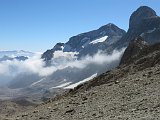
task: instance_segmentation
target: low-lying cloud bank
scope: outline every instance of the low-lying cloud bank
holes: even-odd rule
[[[122,49],[118,51],[116,50],[114,50],[112,54],[107,54],[100,52],[99,52],[93,56],[88,56],[84,57],[80,60],[76,60],[75,57],[71,58],[69,58],[64,55],[62,55],[66,53],[59,52],[59,57],[55,59],[52,60],[52,65],[50,66],[45,67],[45,62],[42,60],[40,55],[35,55],[35,56],[24,61],[12,60],[14,61],[6,61],[0,62],[0,83],[5,83],[5,79],[7,81],[11,81],[16,78],[16,79],[20,76],[23,78],[22,76],[25,75],[25,78],[27,75],[31,75],[33,74],[38,76],[38,78],[37,79],[46,77],[51,76],[53,77],[50,77],[54,80],[55,79],[54,76],[54,74],[58,80],[57,76],[60,75],[68,78],[67,81],[71,76],[77,77],[69,73],[69,71],[72,72],[73,68],[75,73],[76,69],[78,72],[74,75],[79,74],[86,74],[77,80],[79,80],[96,73],[101,72],[105,72],[104,69],[107,70],[111,69],[117,66],[123,53],[125,49]],[[92,71],[87,74],[88,73],[81,73],[85,70],[87,70]],[[22,83],[23,79],[19,79]],[[104,68],[107,67],[109,68]],[[60,78],[63,79],[62,77]]]

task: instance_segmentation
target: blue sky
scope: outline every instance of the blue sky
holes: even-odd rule
[[[139,6],[146,5],[152,7],[156,11],[159,16],[160,14],[160,0],[100,0],[0,0],[0,50],[21,50],[21,49],[25,50],[34,51],[38,52],[38,51],[42,52],[53,47],[57,42],[66,42],[72,36],[84,32],[99,28],[99,27],[108,23],[113,23],[123,29],[128,30],[128,24],[129,18],[132,12],[136,10]]]

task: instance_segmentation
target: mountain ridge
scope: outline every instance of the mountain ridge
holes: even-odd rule
[[[107,47],[106,46],[104,47],[105,44],[98,48],[99,44],[98,46],[89,44],[91,42],[94,40],[98,39],[105,36],[110,36],[107,38],[111,41],[113,40],[118,41],[125,33],[125,31],[119,28],[115,25],[111,23],[108,24],[103,26],[102,26],[96,30],[94,30],[87,32],[79,34],[70,38],[69,37],[69,41],[65,43],[57,43],[52,49],[48,50],[42,54],[42,59],[45,59],[43,60],[48,61],[54,58],[54,52],[60,50],[62,50],[64,52],[79,52],[79,53],[78,57],[81,58],[83,56],[87,55],[91,55],[95,54],[99,50],[103,50]],[[89,49],[91,48],[94,47],[95,52],[90,51]],[[104,43],[103,41],[102,43]]]

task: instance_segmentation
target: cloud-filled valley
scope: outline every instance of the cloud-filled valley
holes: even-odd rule
[[[74,83],[84,79],[96,73],[99,74],[115,67],[118,65],[120,58],[123,53],[125,49],[124,48],[119,51],[115,50],[114,49],[113,53],[109,54],[104,53],[101,51],[92,56],[88,56],[88,55],[78,60],[73,55],[63,52],[65,53],[61,52],[56,53],[58,57],[52,59],[52,65],[48,66],[47,67],[45,63],[42,58],[41,60],[41,55],[37,54],[24,61],[13,60],[9,60],[0,62],[0,79],[1,85],[5,83],[6,83],[13,87],[14,88],[25,87],[32,84],[37,81],[45,77],[46,81],[51,81],[53,87],[67,81],[68,82],[72,82]],[[43,80],[41,84],[46,83]]]

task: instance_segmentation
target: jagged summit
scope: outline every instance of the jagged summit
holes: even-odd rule
[[[109,30],[107,31],[111,34],[114,34],[114,36],[117,32],[119,35],[119,32],[122,36],[125,32],[125,31],[121,29],[114,24],[113,23],[109,23],[99,28],[99,30],[103,30],[101,31],[105,30]]]
[[[107,24],[103,26],[102,26],[96,30],[93,30],[88,32],[82,33],[78,35],[71,37],[67,43],[65,44],[71,44],[72,42],[72,45],[75,40],[77,44],[84,38],[86,37],[90,39],[90,40],[95,39],[99,37],[107,35],[108,36],[121,35],[125,34],[125,31],[121,29],[114,24],[113,23],[109,23]],[[75,45],[74,43],[73,48]]]
[[[129,27],[127,33],[120,39],[118,44],[119,44],[118,48],[124,47],[122,45],[128,46],[129,42],[139,36],[143,37],[148,43],[152,44],[156,43],[160,41],[160,35],[159,37],[160,31],[160,17],[156,15],[156,13],[152,8],[145,6],[141,6],[135,11],[134,11],[130,17],[129,23]]]

